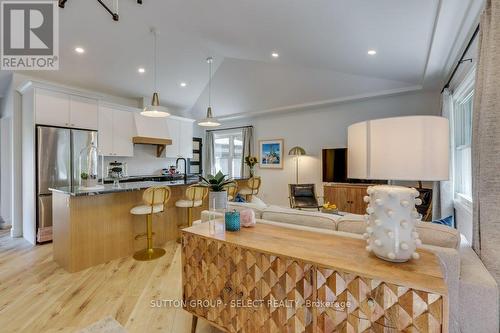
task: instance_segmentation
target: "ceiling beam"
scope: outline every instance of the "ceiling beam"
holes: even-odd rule
[[[219,120],[224,121],[247,118],[257,117],[271,114],[284,113],[296,111],[300,111],[310,109],[315,109],[332,105],[360,101],[372,98],[387,96],[391,96],[422,90],[422,85],[414,85],[416,86],[411,86],[370,93],[355,95],[320,101],[286,106],[263,110],[243,112],[234,114],[219,116],[216,118]]]

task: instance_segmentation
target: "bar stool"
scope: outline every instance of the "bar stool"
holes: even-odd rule
[[[261,177],[251,177],[253,178],[249,178],[247,182],[247,186],[240,189],[239,194],[244,195],[247,202],[251,201],[252,197],[252,195],[258,195],[261,184]]]
[[[237,183],[235,182],[230,184],[226,187],[226,188],[228,199],[229,201],[233,201],[235,198],[238,192],[238,190]]]
[[[187,188],[185,194],[185,198],[180,200],[176,201],[175,206],[181,208],[187,208],[187,223],[186,225],[190,227],[192,224],[192,210],[194,207],[198,207],[202,206],[204,200],[208,194],[208,187],[204,187],[197,185],[192,185]]]
[[[166,186],[160,186],[156,187],[151,187],[145,190],[143,194],[143,205],[135,206],[129,212],[134,215],[146,215],[146,233],[140,234],[135,237],[135,239],[139,239],[145,237],[147,238],[147,248],[134,253],[133,258],[140,261],[150,261],[161,257],[167,252],[162,248],[153,248],[153,241],[152,222],[153,214],[157,214],[163,212],[166,208],[167,202],[169,201],[171,194],[170,188]]]

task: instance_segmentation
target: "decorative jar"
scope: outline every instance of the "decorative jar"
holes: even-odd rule
[[[240,229],[240,214],[238,211],[234,210],[233,211],[225,212],[225,220],[226,230],[229,231],[239,231]]]

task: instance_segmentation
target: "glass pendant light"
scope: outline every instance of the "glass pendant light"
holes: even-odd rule
[[[149,117],[166,117],[170,116],[168,109],[160,105],[159,99],[158,88],[157,90],[158,85],[157,78],[157,36],[158,32],[153,27],[151,30],[154,38],[154,71],[153,69],[154,75],[154,91],[152,99],[151,105],[146,106],[141,113],[141,115]]]
[[[208,92],[208,106],[207,111],[206,118],[202,119],[197,122],[198,125],[204,127],[216,127],[221,125],[220,121],[219,123],[217,119],[218,118],[213,117],[211,106],[211,91],[212,69],[213,58],[209,57],[207,58],[207,62],[209,65],[209,71]]]

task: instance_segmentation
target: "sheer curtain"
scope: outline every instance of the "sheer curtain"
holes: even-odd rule
[[[249,176],[250,172],[248,167],[245,162],[245,157],[248,156],[253,156],[254,151],[253,128],[254,127],[246,127],[242,129],[243,141],[243,148],[242,155],[243,157],[241,167],[241,177],[245,177]]]
[[[204,174],[205,176],[209,174],[213,174],[214,165],[215,161],[214,152],[214,132],[210,131],[206,131],[205,150]]]
[[[500,174],[499,170],[500,162],[500,96],[499,92],[500,82],[500,37],[500,1],[487,0],[484,12],[481,17],[479,41],[479,59],[476,74],[475,96],[473,114],[472,145],[472,165],[473,225],[473,248],[499,284],[500,282],[500,226],[499,222],[500,212]]]
[[[453,146],[454,148],[453,140],[454,136],[452,131],[450,131],[450,156],[449,171],[450,179],[446,181],[442,181],[434,183],[433,208],[433,220],[455,215],[454,214],[454,205],[453,201],[454,197],[453,182],[453,163],[452,165],[453,157]],[[448,119],[451,127],[453,110],[453,96],[447,87],[443,92],[441,97],[442,103],[442,108],[441,110],[442,116]]]

